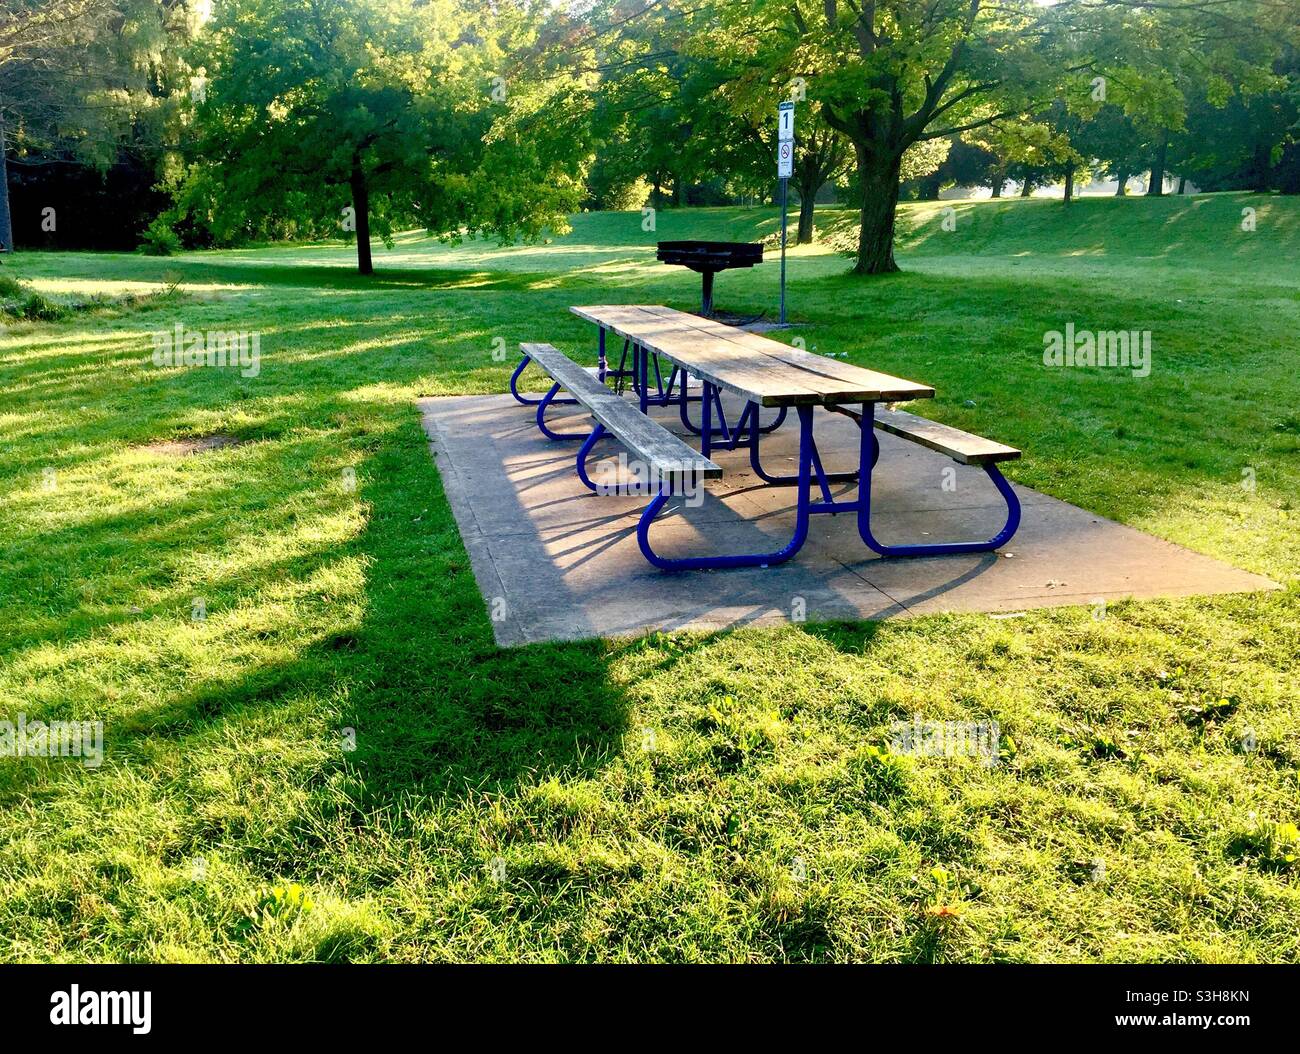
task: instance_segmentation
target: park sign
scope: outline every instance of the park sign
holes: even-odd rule
[[[794,104],[791,100],[779,103],[778,110],[777,158],[778,164],[778,178],[785,179],[792,177],[794,138]]]
[[[779,321],[781,325],[786,325],[786,231],[788,180],[792,176],[794,141],[794,102],[788,100],[778,103],[778,124],[777,147],[778,177],[781,182],[781,252],[780,307]]]

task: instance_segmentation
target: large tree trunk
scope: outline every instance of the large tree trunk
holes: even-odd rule
[[[1185,176],[1180,176],[1179,180],[1177,193],[1180,195],[1184,195],[1186,193],[1187,179]]]
[[[1001,198],[1006,177],[1004,171],[1000,169],[993,172],[991,184],[991,198]]]
[[[853,270],[858,274],[878,274],[895,272],[899,270],[894,258],[893,248],[896,213],[899,195],[901,152],[883,157],[867,153],[860,145],[856,150],[862,197],[860,208],[860,227],[856,265]]]
[[[1020,197],[1025,198],[1030,197],[1033,188],[1030,179],[1026,177],[1021,187],[1020,193]]]
[[[800,196],[800,205],[796,241],[797,245],[810,244],[813,240],[814,222],[815,190],[810,191],[808,187],[803,186],[798,188]]]
[[[355,217],[359,275],[369,275],[373,274],[368,211],[369,212],[368,184],[359,157],[354,157],[350,181],[352,199]]]
[[[2,113],[0,116],[0,253],[12,253],[14,249],[7,177],[5,130]]]
[[[1169,140],[1168,131],[1162,131],[1157,146],[1155,158],[1152,164],[1150,174],[1150,180],[1147,191],[1147,196],[1163,196],[1164,190],[1164,182]]]
[[[1126,185],[1129,177],[1129,173],[1125,171],[1120,171],[1117,175],[1118,184],[1115,196],[1120,197],[1126,196]]]
[[[685,201],[685,183],[681,176],[676,176],[673,181],[673,207],[680,207],[684,205]]]
[[[1075,166],[1071,164],[1066,166],[1065,172],[1064,195],[1064,202],[1066,205],[1070,204],[1074,196],[1074,184]]]

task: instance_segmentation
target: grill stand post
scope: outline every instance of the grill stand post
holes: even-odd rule
[[[715,272],[705,269],[702,273],[702,300],[701,313],[704,317],[713,318],[713,288]]]

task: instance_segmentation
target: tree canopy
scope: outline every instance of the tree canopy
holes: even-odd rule
[[[900,186],[932,198],[946,184],[980,182],[1000,195],[1009,179],[1031,188],[1063,180],[1068,192],[1088,173],[1110,175],[1123,193],[1129,177],[1149,172],[1148,193],[1163,193],[1170,174],[1211,187],[1300,190],[1300,0],[602,0],[569,7],[524,0],[108,0],[12,0],[0,15],[0,137],[9,166],[37,172],[50,165],[108,166],[129,158],[172,203],[149,229],[156,243],[223,244],[291,237],[355,236],[360,271],[371,270],[370,241],[416,225],[439,237],[536,238],[579,207],[667,207],[774,197],[775,104],[790,97],[798,107],[794,187],[800,202],[798,240],[814,238],[812,202],[826,183],[846,188],[860,217],[854,269],[866,275],[894,270],[893,233]],[[0,245],[10,245],[5,179],[0,179]]]

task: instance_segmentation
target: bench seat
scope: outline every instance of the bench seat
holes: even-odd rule
[[[574,362],[552,345],[545,343],[521,343],[520,352],[545,372],[563,389],[589,411],[599,424],[616,437],[641,462],[658,476],[678,484],[687,481],[719,478],[724,474],[721,467],[689,446],[678,437],[642,413],[639,408],[604,385],[586,368]]]
[[[914,442],[948,456],[960,463],[970,465],[984,465],[1021,458],[1021,450],[900,410],[894,410],[878,405],[874,413],[874,428]],[[861,423],[861,413],[836,406],[836,411],[851,417]]]

